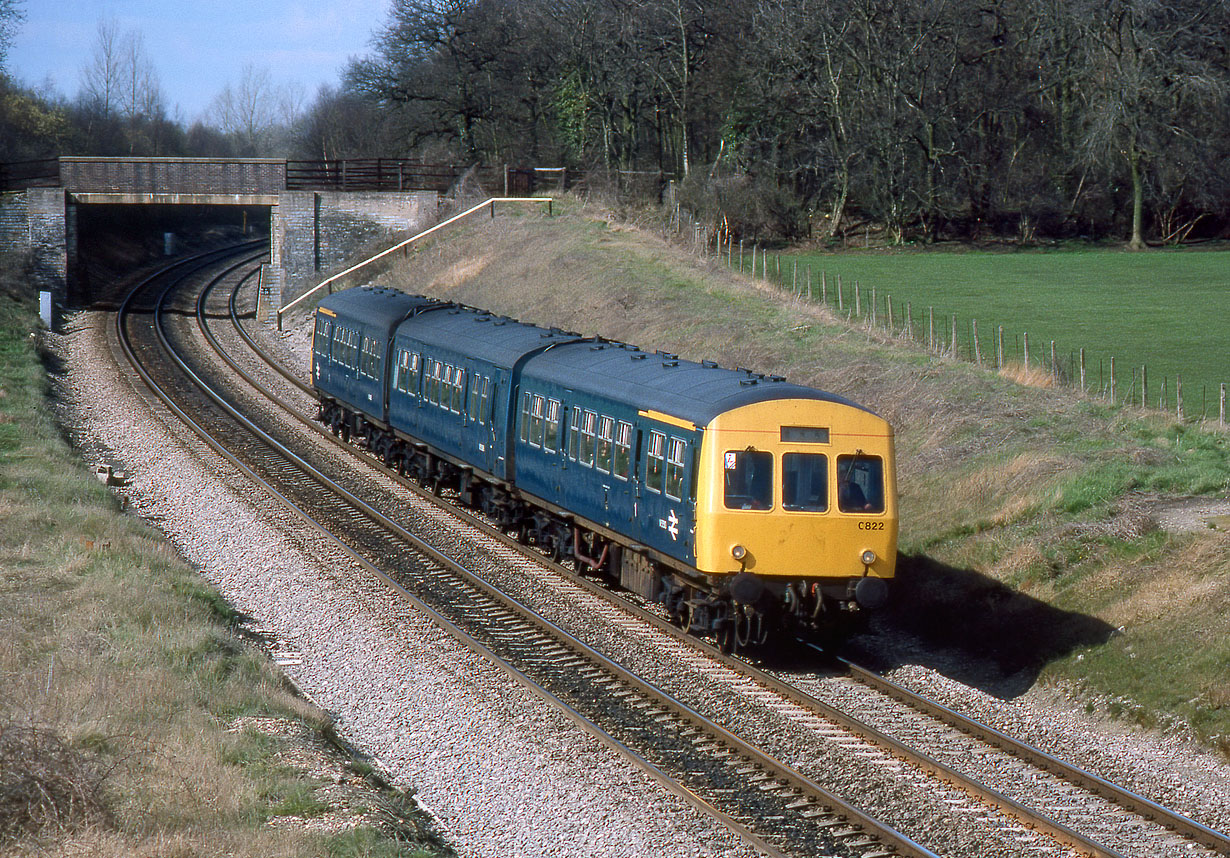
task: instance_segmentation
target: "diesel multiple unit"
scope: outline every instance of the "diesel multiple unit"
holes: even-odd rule
[[[526,324],[476,309],[384,288],[360,287],[326,297],[316,310],[312,373],[323,421],[342,437],[359,439],[386,464],[436,490],[454,489],[462,503],[480,509],[501,527],[555,557],[608,575],[633,592],[664,603],[672,618],[700,634],[714,634],[725,649],[762,642],[780,627],[832,631],[860,612],[884,604],[896,557],[897,518],[892,427],[870,411],[838,396],[744,370],[731,370],[609,341]]]

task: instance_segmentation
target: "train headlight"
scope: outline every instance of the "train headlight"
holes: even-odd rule
[[[736,544],[731,549],[732,556],[735,560],[742,561],[746,555],[746,548],[740,544]]]
[[[877,558],[876,553],[872,550],[869,549],[862,552],[861,557],[862,563],[866,566],[872,566],[875,562]]]

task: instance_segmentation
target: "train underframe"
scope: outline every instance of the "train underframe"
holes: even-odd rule
[[[671,567],[611,534],[600,533],[572,520],[569,516],[529,502],[518,493],[436,453],[428,445],[407,440],[330,400],[322,400],[318,417],[336,436],[365,448],[391,469],[435,494],[454,493],[459,503],[480,513],[520,543],[535,547],[557,563],[572,562],[577,571],[596,574],[652,602],[662,603],[671,622],[697,636],[712,637],[723,652],[763,647],[775,639],[797,636],[826,643],[835,642],[859,630],[867,614],[860,607],[859,583],[868,579],[820,578],[790,580],[745,574],[707,575],[697,570]]]

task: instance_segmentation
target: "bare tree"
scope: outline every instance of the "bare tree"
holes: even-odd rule
[[[119,107],[124,55],[123,41],[116,20],[99,20],[97,28],[93,55],[89,63],[83,67],[81,74],[83,95],[90,101],[103,118],[109,118]]]
[[[252,156],[266,153],[270,144],[278,113],[278,96],[268,70],[248,64],[243,67],[239,82],[235,85],[227,83],[222,90],[213,100],[209,109],[210,118],[220,129],[236,138],[239,144],[240,154]]]
[[[1194,126],[1205,111],[1225,111],[1228,87],[1224,68],[1218,69],[1214,60],[1224,49],[1227,3],[1195,0],[1101,0],[1073,5],[1069,11],[1083,24],[1084,70],[1082,90],[1084,137],[1080,144],[1083,156],[1113,172],[1116,163],[1126,170],[1131,189],[1130,248],[1144,249],[1144,211],[1150,175],[1156,173],[1175,145],[1191,137]]]
[[[7,54],[15,34],[19,26],[24,19],[24,14],[22,10],[20,0],[0,0],[0,76],[4,75],[6,71]]]

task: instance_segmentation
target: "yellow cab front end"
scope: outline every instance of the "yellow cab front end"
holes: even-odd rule
[[[808,399],[784,399],[755,403],[720,414],[705,427],[697,471],[696,556],[698,571],[725,579],[733,601],[760,612],[780,612],[818,621],[826,611],[878,607],[888,598],[887,581],[894,576],[898,530],[893,431],[885,420],[867,411],[839,402]]]

